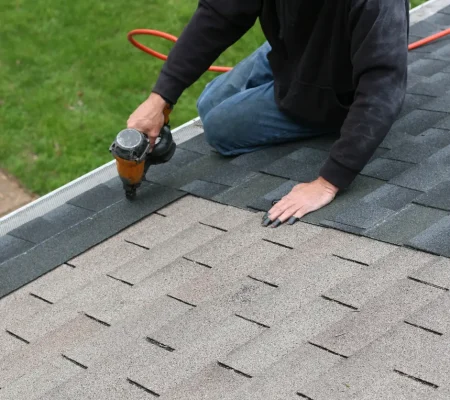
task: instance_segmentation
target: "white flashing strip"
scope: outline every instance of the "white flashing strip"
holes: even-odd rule
[[[62,205],[80,194],[117,176],[116,164],[113,160],[55,190],[16,210],[0,218],[0,236],[1,236],[33,219],[43,215]],[[180,144],[198,135],[204,131],[199,117],[198,117],[178,127],[172,131],[175,143]]]
[[[450,5],[450,0],[429,0],[414,8],[410,12],[410,25],[421,21],[438,12],[444,8]]]

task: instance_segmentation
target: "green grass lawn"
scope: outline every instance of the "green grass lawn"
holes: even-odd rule
[[[127,32],[135,28],[150,28],[164,30],[178,36],[196,8],[197,0],[158,0],[135,2],[120,0],[84,0],[68,1],[46,0],[0,0],[1,29],[0,38],[0,167],[17,177],[29,190],[42,195],[111,160],[108,148],[116,133],[123,128],[129,115],[148,95],[162,65],[161,61],[154,59],[131,46],[126,39]],[[206,73],[198,82],[184,93],[172,115],[172,127],[177,126],[196,116],[196,99],[207,82],[215,77],[216,73]],[[254,50],[265,40],[258,26],[220,57],[216,64],[232,66]],[[160,39],[146,38],[142,41],[166,53],[172,45]]]

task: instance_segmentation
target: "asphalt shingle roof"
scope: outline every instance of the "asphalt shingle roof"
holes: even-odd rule
[[[445,400],[450,399],[450,312],[450,153],[450,98],[446,88],[450,71],[449,38],[411,54],[409,91],[402,114],[375,156],[349,189],[328,206],[293,225],[270,229],[260,227],[262,212],[299,182],[315,177],[334,139],[329,137],[284,145],[233,158],[223,158],[209,148],[201,135],[180,145],[171,163],[151,168],[135,203],[126,201],[117,178],[84,193],[55,210],[0,237],[0,349],[0,400],[125,399],[246,399],[370,400],[374,399]],[[411,28],[412,41],[450,25],[450,7]]]

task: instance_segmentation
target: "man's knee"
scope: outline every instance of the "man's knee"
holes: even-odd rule
[[[236,115],[233,115],[233,111],[228,107],[223,107],[223,105],[219,105],[211,110],[202,121],[204,129],[204,133],[205,139],[209,145],[215,149],[221,154],[227,156],[236,154],[239,146],[236,140],[236,130],[239,125],[238,121],[236,119]]]

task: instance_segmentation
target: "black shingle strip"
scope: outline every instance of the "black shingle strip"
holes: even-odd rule
[[[358,201],[360,202],[354,202],[351,207],[347,207],[341,212],[336,214],[331,220],[335,222],[363,229],[368,229],[383,221],[387,220],[390,216],[394,214],[394,211],[377,205],[377,204]]]
[[[212,200],[240,208],[247,208],[256,199],[277,188],[287,181],[283,178],[266,175],[258,173],[254,174],[253,178],[237,186],[233,187],[222,193],[213,197]]]
[[[411,204],[381,224],[364,232],[363,234],[368,237],[378,240],[400,245],[408,241],[448,215],[448,213],[443,211],[434,209]]]
[[[205,137],[202,133],[189,140],[183,143],[178,145],[177,148],[205,155],[210,153],[210,152],[214,150],[210,145],[206,142]]]
[[[449,89],[450,79],[450,74],[439,72],[430,77],[425,78],[408,89],[408,93],[425,95],[432,96],[443,96],[447,93]]]
[[[230,188],[230,186],[221,185],[216,183],[207,182],[202,180],[195,180],[190,183],[181,187],[180,190],[181,190],[196,196],[209,199],[221,193]]]
[[[370,193],[361,200],[365,202],[373,203],[379,206],[395,211],[399,211],[408,205],[413,201],[423,194],[423,192],[421,192],[401,187],[395,185],[385,184],[376,190]]]
[[[168,176],[175,174],[194,161],[202,158],[204,156],[202,154],[187,150],[182,149],[177,147],[176,151],[170,162],[158,165],[152,166],[148,171],[146,175],[147,179],[154,182],[158,182]]]
[[[65,204],[42,216],[30,221],[13,230],[8,234],[37,244],[44,241],[53,236],[90,217],[95,212],[69,204]]]
[[[303,143],[300,141],[291,145],[277,145],[259,150],[254,152],[244,154],[237,157],[232,160],[231,164],[250,170],[257,171],[262,168],[275,161],[282,158],[295,151],[295,146],[299,146]]]
[[[439,388],[439,386],[433,383],[414,376],[406,373],[402,371],[395,369],[394,368],[394,372],[400,375],[416,381],[427,386],[429,386],[435,389]]]
[[[35,246],[27,252],[7,261],[0,265],[0,298],[30,282],[112,236],[155,211],[182,197],[184,193],[173,189],[156,185],[144,184],[135,201],[131,202],[124,199],[93,215],[89,218]]]
[[[415,203],[434,208],[450,211],[450,181],[445,181],[435,187],[414,200]]]
[[[402,109],[397,119],[399,119],[403,117],[409,113],[417,109],[423,109],[433,111],[437,111],[446,112],[449,110],[442,107],[435,107],[434,102],[436,101],[437,97],[426,96],[424,95],[410,94],[406,93],[405,100],[403,104]],[[433,102],[433,107],[427,105],[432,104]]]
[[[34,244],[26,240],[20,239],[8,234],[0,237],[0,266],[4,262],[23,253],[28,250],[34,246]]]
[[[83,193],[69,201],[68,203],[85,209],[97,212],[109,206],[122,200],[123,198],[123,190],[114,190],[107,186],[108,185],[101,184]]]
[[[416,61],[409,65],[408,69],[408,73],[412,73],[418,75],[429,77],[445,69],[448,65],[448,63],[444,61],[423,58]]]
[[[300,182],[308,182],[316,179],[322,166],[328,157],[329,152],[304,147],[273,163],[268,165],[261,169],[261,172],[275,176],[277,176]]]
[[[444,164],[423,162],[425,163],[418,164],[414,167],[407,170],[403,173],[389,181],[389,183],[414,190],[425,192],[430,190],[443,182],[450,180],[450,167]]]
[[[417,249],[444,256],[450,257],[450,216],[441,219],[429,228],[419,234],[408,242],[407,245]]]
[[[405,171],[414,166],[414,164],[407,162],[382,158],[379,158],[367,164],[363,170],[361,171],[361,175],[363,175],[387,181],[395,177]]]

